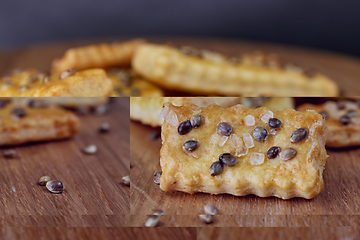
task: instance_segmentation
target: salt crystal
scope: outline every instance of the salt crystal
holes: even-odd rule
[[[219,142],[219,146],[222,146],[220,147],[224,146],[224,145],[228,139],[230,137],[226,136],[222,136]]]
[[[336,102],[332,101],[329,101],[325,103],[324,106],[325,110],[329,113],[330,116],[332,116],[338,112],[338,106]]]
[[[239,148],[239,147],[243,146],[243,142],[242,139],[235,134],[231,134],[230,139],[232,143],[235,148]]]
[[[169,108],[168,106],[164,106],[161,111],[160,114],[160,118],[165,118],[166,114],[167,115]]]
[[[252,137],[249,133],[245,133],[243,136],[243,140],[245,144],[246,147],[249,148],[253,148],[254,146],[253,138]]]
[[[248,148],[244,146],[245,147],[242,147],[238,149],[236,149],[235,154],[236,157],[240,157],[246,155],[248,152]]]
[[[250,158],[250,161],[252,165],[260,165],[264,163],[264,154],[258,153],[253,153]]]
[[[248,126],[253,126],[255,123],[255,118],[251,115],[247,115],[245,118],[245,125]]]
[[[177,116],[175,112],[172,111],[167,115],[166,120],[170,125],[174,126],[178,126],[179,124],[179,122]]]
[[[270,118],[273,118],[273,112],[271,111],[267,111],[261,118],[261,119],[264,123],[268,123]]]

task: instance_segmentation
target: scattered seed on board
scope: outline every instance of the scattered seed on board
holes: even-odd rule
[[[208,204],[204,206],[204,210],[206,214],[213,215],[218,215],[219,213],[218,209],[212,204]]]
[[[209,224],[213,223],[213,216],[209,214],[204,215],[204,214],[200,215],[199,214],[199,218],[201,219],[201,221],[207,224]]]
[[[183,121],[182,124],[181,122],[178,128],[178,132],[180,135],[184,135],[188,133],[192,128],[190,121],[186,120],[187,121]]]
[[[280,158],[284,160],[289,160],[296,156],[297,152],[297,151],[291,148],[288,148],[284,150],[280,153]]]
[[[155,140],[160,137],[160,133],[158,131],[155,131],[151,132],[149,136],[151,140]]]
[[[232,155],[229,153],[224,153],[219,156],[219,160],[220,162],[229,166],[233,166],[236,165],[237,161],[236,157]]]
[[[219,135],[230,136],[232,132],[232,128],[229,123],[224,122],[222,122],[217,125],[217,132]]]
[[[61,182],[57,180],[51,180],[46,183],[46,188],[52,193],[59,194],[57,193],[62,193],[64,191],[64,187],[62,183],[63,182]]]
[[[215,176],[220,174],[223,170],[223,164],[219,161],[217,161],[213,163],[210,168],[210,172],[212,176]]]
[[[38,185],[43,186],[45,186],[47,183],[48,182],[52,180],[53,179],[49,176],[42,176],[38,181]]]
[[[275,146],[273,147],[271,147],[267,152],[267,156],[269,159],[273,159],[277,157],[281,149],[279,148],[281,147]]]
[[[270,118],[268,123],[269,127],[276,129],[280,128],[282,124],[282,123],[279,119],[275,118]]]
[[[162,172],[155,172],[154,175],[153,180],[155,184],[160,185],[160,178],[162,174]]]
[[[339,122],[343,124],[344,125],[345,125],[349,124],[351,119],[350,118],[350,117],[345,115],[345,116],[340,117]]]
[[[82,150],[85,154],[93,154],[97,152],[97,147],[94,145],[90,145],[86,147]]]
[[[109,132],[110,128],[110,126],[108,122],[104,122],[100,125],[99,132],[101,133],[105,133]]]
[[[5,149],[7,150],[3,150],[2,153],[3,157],[6,158],[15,158],[17,155],[16,151],[12,149]]]
[[[197,149],[199,145],[197,141],[193,140],[190,140],[186,141],[183,145],[183,149],[185,152],[189,151],[189,152],[193,151]]]
[[[159,223],[159,216],[157,215],[153,215],[151,216],[147,219],[145,223],[145,227],[156,227]]]
[[[157,210],[151,215],[156,216],[164,215],[164,211],[159,209],[160,210]]]
[[[195,128],[200,127],[203,123],[203,118],[202,116],[197,114],[197,115],[192,116],[190,120],[192,127]]]
[[[16,116],[17,117],[21,118],[25,116],[26,116],[26,112],[25,109],[24,109],[20,107],[16,107],[12,110],[12,114]]]
[[[129,186],[130,186],[130,176],[124,176],[123,178],[122,176],[123,183],[124,185]]]
[[[259,141],[264,142],[268,136],[268,131],[264,128],[260,126],[256,126],[253,131],[253,135],[254,139],[258,140]]]
[[[305,139],[308,135],[308,130],[304,128],[299,128],[295,130],[294,130],[291,135],[290,141],[294,143],[299,142]]]
[[[70,69],[65,71],[64,71],[60,74],[59,79],[61,80],[66,78],[76,73],[77,71],[74,69]]]

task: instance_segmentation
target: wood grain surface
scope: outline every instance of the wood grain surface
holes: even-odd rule
[[[119,98],[110,104],[109,111],[103,115],[98,115],[91,113],[80,115],[82,129],[79,134],[70,139],[48,142],[28,144],[22,146],[12,147],[18,152],[18,157],[14,159],[6,159],[0,155],[0,216],[1,226],[18,227],[54,227],[123,226],[125,222],[125,215],[130,212],[129,199],[130,188],[122,185],[122,177],[129,174],[130,163],[129,158],[129,98]],[[65,190],[62,194],[52,194],[44,187],[37,185],[38,179],[45,174],[63,182]],[[94,143],[98,149],[97,153],[93,155],[85,155],[81,149]],[[98,134],[98,128],[102,122],[108,122],[112,128],[109,133]]]
[[[167,37],[146,37],[150,42],[159,43],[171,43],[175,45],[186,45],[196,47],[202,49],[207,49],[220,52],[230,56],[237,56],[242,53],[249,52],[260,51],[267,54],[276,54],[281,61],[296,64],[306,69],[316,70],[328,76],[336,81],[342,91],[342,95],[351,96],[356,96],[360,95],[360,84],[359,80],[360,72],[360,59],[354,57],[333,53],[311,49],[306,49],[280,45],[232,40],[201,38]],[[54,59],[61,57],[68,48],[73,47],[96,43],[126,40],[122,38],[109,38],[103,39],[84,40],[36,45],[8,51],[0,53],[0,76],[8,74],[14,69],[31,67],[43,70],[49,70]]]
[[[318,196],[311,200],[296,198],[288,200],[284,200],[274,197],[262,198],[251,195],[243,197],[237,197],[225,194],[215,195],[200,193],[192,195],[180,192],[163,192],[153,181],[153,173],[161,170],[159,164],[159,151],[161,147],[161,139],[151,140],[149,136],[151,132],[156,131],[160,132],[160,128],[152,128],[131,120],[130,127],[130,136],[131,176],[132,180],[131,191],[130,212],[133,217],[129,220],[133,225],[140,226],[146,220],[145,216],[141,217],[140,215],[149,215],[158,208],[164,210],[166,215],[162,221],[165,226],[199,226],[204,225],[195,215],[203,214],[203,207],[208,203],[212,203],[219,209],[221,216],[216,216],[217,221],[211,226],[245,226],[249,227],[266,226],[351,226],[359,225],[360,205],[360,177],[358,173],[360,169],[360,148],[337,150],[328,149],[328,158],[324,173],[325,188]]]

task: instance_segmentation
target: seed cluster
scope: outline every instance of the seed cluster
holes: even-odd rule
[[[201,115],[197,114],[198,115],[194,115],[188,120],[181,122],[179,126],[178,127],[178,133],[181,135],[185,135],[190,132],[193,128],[198,128],[203,125],[204,121],[203,117]],[[195,151],[199,146],[199,143],[195,140],[189,140],[185,142],[182,147],[183,151],[187,153]]]
[[[56,194],[59,194],[63,192],[64,190],[64,188],[63,183],[57,180],[51,180],[53,179],[49,176],[42,176],[38,181],[38,185],[42,186],[46,186],[49,192]]]
[[[344,125],[348,125],[351,121],[352,118],[358,117],[357,110],[360,105],[359,106],[359,101],[354,102],[350,101],[341,101],[337,103],[333,101],[329,101],[324,104],[325,110],[324,110],[318,113],[321,114],[324,119],[328,119],[331,116],[337,118],[340,123]]]

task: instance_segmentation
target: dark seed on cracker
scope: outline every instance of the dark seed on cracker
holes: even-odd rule
[[[258,141],[264,142],[268,136],[268,132],[265,128],[260,126],[256,126],[253,131],[253,135],[254,139],[256,139]]]
[[[181,123],[180,124],[178,128],[178,132],[180,135],[184,135],[188,133],[192,128],[190,121],[187,120]]]
[[[237,158],[229,153],[224,153],[219,156],[219,161],[224,164],[229,166],[233,166],[236,165],[237,161]]]
[[[230,136],[232,132],[232,129],[231,125],[225,122],[222,122],[217,125],[217,132],[219,135]]]
[[[308,135],[308,130],[304,128],[300,128],[296,129],[296,130],[292,132],[291,136],[290,141],[294,143],[299,142],[305,139]]]

